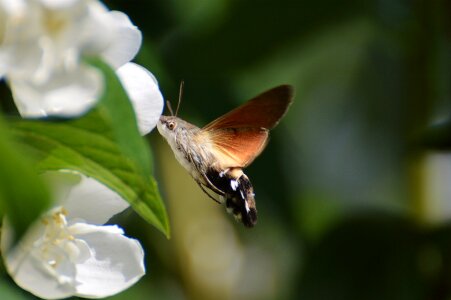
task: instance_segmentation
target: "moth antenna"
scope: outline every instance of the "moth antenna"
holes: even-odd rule
[[[181,102],[183,94],[184,85],[184,81],[182,80],[180,84],[179,93],[179,97],[177,106],[175,114],[176,117],[178,114],[179,109]]]
[[[172,108],[171,103],[168,99],[166,102],[167,104],[167,108],[168,106],[169,111],[171,114],[171,116],[175,116],[174,115]]]

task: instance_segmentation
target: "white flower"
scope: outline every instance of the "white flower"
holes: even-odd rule
[[[26,117],[42,117],[50,115],[72,116],[81,114],[94,105],[102,91],[103,82],[99,73],[93,68],[80,62],[83,56],[101,57],[114,68],[118,68],[133,59],[141,45],[141,32],[133,25],[125,14],[115,11],[108,11],[106,7],[97,0],[0,0],[0,77],[4,76],[10,84],[16,104],[21,114]]]
[[[117,74],[122,84],[130,99],[136,115],[138,127],[142,135],[149,133],[156,125],[163,111],[164,105],[164,99],[159,89],[157,81],[153,74],[146,69],[134,63],[127,63],[116,71]]]
[[[103,226],[95,224],[103,224],[113,215],[128,207],[127,203],[116,194],[93,179],[77,175],[52,172],[51,179],[60,181],[59,188],[56,193],[60,198],[60,206],[53,209],[33,225],[13,249],[9,249],[10,241],[10,233],[9,226],[5,223],[1,243],[5,264],[10,275],[19,286],[39,297],[49,299],[58,299],[73,296],[92,298],[101,298],[116,294],[128,288],[136,282],[144,275],[143,250],[138,241],[125,237],[123,230],[116,226]],[[61,186],[61,181],[67,182]]]
[[[17,284],[24,289],[42,298],[53,299],[75,296],[94,298],[106,297],[122,291],[135,283],[145,273],[143,261],[143,250],[137,241],[124,236],[122,230],[116,226],[102,226],[114,215],[130,206],[117,194],[93,179],[69,172],[48,172],[42,176],[51,183],[59,206],[51,211],[33,226],[29,230],[14,249],[9,249],[11,232],[6,223],[2,231],[1,244],[3,256],[7,270]],[[151,131],[155,126],[163,108],[163,99],[154,76],[148,71],[140,66],[132,63],[127,63],[118,70],[118,75],[130,98],[137,117],[138,127],[143,135]]]

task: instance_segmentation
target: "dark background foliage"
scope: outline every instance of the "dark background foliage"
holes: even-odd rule
[[[451,6],[449,1],[402,0],[332,1],[289,1],[174,0],[170,1],[107,1],[109,6],[126,12],[143,33],[145,42],[137,60],[155,73],[165,97],[176,104],[180,80],[186,81],[180,114],[182,118],[201,126],[260,92],[282,83],[293,84],[296,89],[296,98],[287,116],[273,132],[267,150],[246,170],[255,187],[260,218],[257,227],[251,230],[244,229],[198,190],[195,184],[177,164],[170,150],[155,132],[150,139],[157,167],[157,178],[168,206],[173,238],[168,241],[141,222],[124,218],[129,234],[141,237],[147,248],[148,275],[135,288],[117,297],[138,296],[147,299],[449,299],[451,295],[451,234],[449,206],[451,201],[448,151],[451,140],[450,110],[451,106]]]

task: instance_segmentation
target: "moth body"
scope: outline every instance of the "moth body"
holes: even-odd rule
[[[255,225],[257,216],[255,205],[253,188],[248,178],[239,167],[225,167],[225,166],[207,135],[204,134],[200,128],[179,118],[172,116],[161,116],[160,120],[157,125],[158,130],[162,136],[166,139],[179,163],[184,167],[201,187],[205,187],[219,195],[219,199],[213,200],[225,205],[228,212],[234,215],[236,219],[243,222],[243,224],[249,227]]]
[[[219,197],[222,204],[224,204],[228,213],[232,214],[237,220],[242,222],[246,227],[252,227],[256,224],[257,218],[257,212],[253,187],[249,179],[240,168],[235,169],[228,169],[218,172],[214,170],[210,170],[211,173],[208,176],[216,187],[224,191],[224,195]]]
[[[161,116],[157,126],[159,132],[167,141],[179,162],[189,173],[208,196],[217,202],[225,205],[227,211],[232,214],[247,227],[252,227],[256,224],[257,216],[254,189],[249,179],[243,171],[263,150],[266,146],[270,130],[275,126],[285,113],[292,100],[293,93],[292,86],[283,85],[274,88],[250,100],[246,103],[213,121],[202,128],[198,127],[175,116]],[[219,199],[214,198],[205,188],[219,195]]]

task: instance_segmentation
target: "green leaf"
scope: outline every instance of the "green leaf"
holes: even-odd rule
[[[47,189],[38,176],[35,169],[31,167],[32,163],[23,155],[19,146],[14,144],[9,140],[9,136],[4,127],[3,121],[0,120],[0,155],[1,159],[0,166],[0,211],[6,214],[14,229],[15,233],[14,237],[17,240],[25,233],[29,225],[37,219],[50,205],[51,200]]]
[[[136,119],[133,108],[129,100],[127,95],[115,73],[108,65],[99,60],[95,60],[90,63],[101,70],[104,76],[105,84],[104,93],[97,108],[102,116],[111,127],[113,134],[117,142],[124,154],[132,159],[136,164],[139,170],[146,176],[151,177],[151,161],[149,147],[144,141],[139,132]]]
[[[13,132],[22,140],[27,147],[39,157],[38,167],[40,171],[68,169],[73,170],[94,178],[116,192],[132,205],[135,211],[169,237],[169,224],[165,208],[160,196],[156,183],[151,174],[151,160],[149,147],[139,133],[134,112],[128,97],[122,87],[113,70],[98,60],[90,63],[102,71],[105,81],[105,92],[96,108],[81,118],[74,120],[17,120],[12,123]]]
[[[5,281],[1,281],[0,284],[0,299],[16,300],[20,300],[35,299],[35,297],[29,296],[25,296],[27,295],[23,291],[18,288],[15,288],[7,282]]]
[[[152,177],[145,176],[139,171],[137,166],[132,159],[124,155],[114,138],[112,131],[101,116],[98,110],[93,110],[82,118],[70,121],[51,121],[19,120],[12,123],[12,131],[38,158],[38,170],[42,172],[62,169],[73,170],[94,178],[116,192],[133,206],[131,207],[147,221],[169,236],[169,226],[166,212],[156,184]]]

